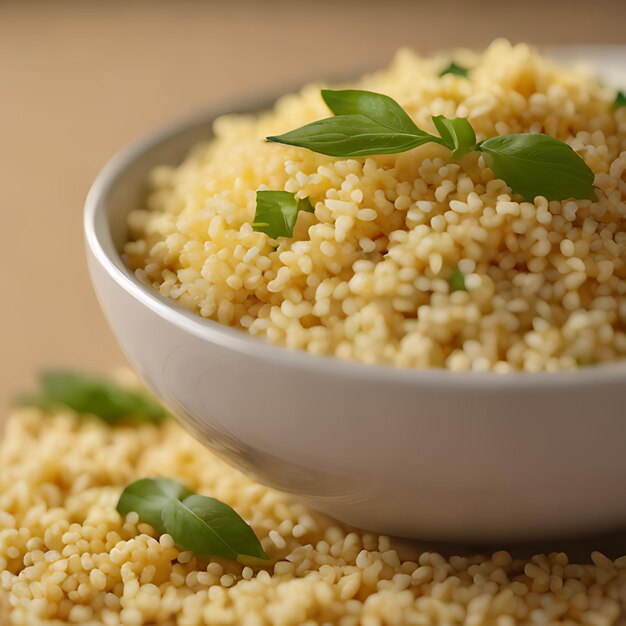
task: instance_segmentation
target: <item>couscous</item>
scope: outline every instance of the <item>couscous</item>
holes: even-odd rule
[[[561,141],[583,158],[594,185],[593,195],[551,200],[541,195],[524,199],[494,173],[487,154],[478,150],[457,156],[435,142],[400,153],[342,158],[263,140],[329,116],[317,84],[280,99],[273,110],[256,116],[226,116],[215,120],[215,139],[194,149],[180,166],[155,168],[146,205],[129,213],[131,238],[124,251],[138,277],[181,305],[202,316],[287,347],[340,358],[412,368],[432,367],[496,372],[562,370],[626,357],[626,111],[613,91],[584,69],[559,67],[527,46],[495,41],[482,55],[460,51],[453,55],[456,69],[446,69],[451,57],[423,58],[408,50],[401,51],[388,69],[367,76],[353,86],[393,97],[420,129],[433,133],[433,115],[467,119],[478,141],[516,133],[546,134]],[[271,236],[255,225],[256,193],[274,189],[310,203],[310,209],[299,210],[291,236]]]
[[[566,553],[553,553],[522,561],[501,550],[489,555],[445,556],[412,543],[404,543],[344,526],[279,493],[255,483],[215,457],[170,419],[156,424],[114,425],[69,411],[28,408],[16,412],[8,421],[0,453],[0,623],[24,626],[76,624],[106,626],[174,625],[299,626],[391,626],[426,625],[508,626],[536,624],[615,626],[626,610],[626,556],[613,560],[596,551],[587,563],[572,562]],[[122,517],[115,508],[121,492],[133,480],[156,475],[174,479],[234,507],[252,527],[269,559],[254,567],[223,558],[199,557],[176,546],[173,538],[142,522],[134,511]]]

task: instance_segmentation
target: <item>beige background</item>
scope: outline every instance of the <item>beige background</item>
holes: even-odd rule
[[[626,4],[623,0],[567,1],[553,0],[510,2],[503,0],[360,1],[170,2],[35,2],[0,2],[0,352],[0,406],[4,407],[15,392],[28,386],[37,369],[51,364],[102,370],[123,360],[100,313],[88,281],[82,251],[81,206],[89,184],[103,163],[121,146],[177,116],[230,99],[281,86],[384,64],[398,46],[409,45],[424,51],[455,45],[482,46],[497,35],[540,43],[626,43]]]

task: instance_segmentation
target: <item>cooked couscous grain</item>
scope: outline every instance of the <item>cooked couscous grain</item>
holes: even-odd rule
[[[45,414],[36,409],[22,409],[9,419],[0,453],[0,623],[25,626],[73,624],[116,626],[167,625],[308,626],[325,625],[352,626],[464,625],[508,626],[538,624],[614,626],[626,612],[626,556],[615,560],[595,551],[587,564],[571,563],[565,553],[538,555],[527,561],[515,559],[505,550],[487,556],[445,556],[341,525],[272,490],[256,484],[212,455],[174,422],[133,427],[107,425],[98,421],[80,420],[72,413]],[[177,549],[170,535],[159,536],[133,512],[122,519],[114,508],[121,492],[130,481],[150,475],[165,475],[232,505],[253,527],[271,561],[266,568],[246,566],[219,558],[202,558]]]
[[[330,114],[315,85],[280,100],[273,111],[256,116],[225,116],[215,122],[215,140],[197,147],[179,167],[156,168],[146,207],[130,213],[131,240],[124,249],[139,278],[196,313],[284,346],[323,355],[410,368],[443,367],[458,370],[559,370],[626,357],[626,108],[613,109],[614,92],[583,70],[559,68],[526,46],[496,40],[482,55],[459,53],[470,76],[439,75],[447,59],[424,59],[407,50],[400,52],[389,69],[363,78],[357,87],[390,95],[407,110],[419,127],[432,131],[431,115],[468,118],[480,139],[514,133],[548,133],[566,142],[582,156],[594,173],[598,200],[521,201],[502,180],[498,180],[477,151],[454,163],[447,149],[432,143],[403,154],[357,159],[334,159],[299,148],[263,142],[265,136],[279,134]],[[253,230],[256,189],[285,190],[313,202],[315,213],[300,213],[293,237],[274,240]],[[450,290],[450,279],[457,267],[465,274],[465,290]]]

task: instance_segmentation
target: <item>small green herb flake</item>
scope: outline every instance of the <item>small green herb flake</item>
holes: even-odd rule
[[[456,118],[450,119],[443,116],[434,116],[432,120],[441,136],[445,146],[452,151],[454,157],[459,158],[476,149],[476,138],[474,130],[468,120],[464,118]]]
[[[462,77],[468,77],[469,71],[468,69],[458,65],[452,60],[449,65],[440,72],[439,76],[442,77],[446,75],[450,74]]]
[[[465,283],[465,277],[463,273],[459,268],[455,268],[453,272],[449,282],[450,288],[450,292],[463,291],[467,291]]]
[[[233,560],[260,563],[268,558],[252,529],[230,506],[215,499],[195,494],[181,483],[167,478],[145,478],[135,481],[126,487],[117,503],[117,511],[123,516],[134,510],[141,521],[150,524],[161,534],[168,533],[180,548],[190,550],[199,555],[221,556]]]
[[[621,108],[626,107],[626,92],[621,90],[619,90],[616,95],[614,103],[614,108],[617,109]]]
[[[487,155],[487,161],[494,173],[508,184],[514,192],[520,195],[527,201],[532,202],[536,196],[542,196],[549,200],[564,200],[570,198],[595,200],[594,174],[582,158],[567,144],[549,135],[537,134],[516,134],[491,138],[478,145],[478,149]]]
[[[40,393],[22,397],[19,402],[24,405],[37,406],[45,410],[52,410],[63,407],[69,408],[79,414],[96,416],[110,424],[122,422],[137,422],[160,423],[169,415],[160,404],[145,393],[128,389],[112,381],[67,371],[47,371],[40,375]]]
[[[285,191],[259,190],[256,194],[256,211],[254,221],[252,225],[255,231],[264,233],[273,238],[284,237],[292,237],[299,211],[313,212],[313,208],[308,198],[298,200],[293,194]]]

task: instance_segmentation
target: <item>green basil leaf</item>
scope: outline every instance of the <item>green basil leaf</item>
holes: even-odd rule
[[[197,495],[179,482],[165,478],[144,478],[136,481],[127,486],[121,495],[116,508],[122,517],[134,510],[141,521],[150,524],[161,534],[169,533],[180,548],[192,551],[197,554],[219,556],[235,560],[241,557],[241,561],[267,560],[267,556],[250,526],[229,506],[213,498]]]
[[[463,273],[459,268],[455,268],[449,281],[450,288],[450,292],[462,291],[466,291],[465,277]]]
[[[458,65],[454,62],[451,62],[447,67],[440,72],[439,76],[441,77],[448,74],[456,75],[462,77],[468,77],[469,71],[468,69]]]
[[[419,129],[400,105],[391,98],[383,94],[361,90],[322,90],[322,96],[329,107],[336,115],[310,124],[279,136],[267,137],[269,141],[306,148],[325,155],[344,158],[399,153],[409,150],[429,142],[441,143],[441,139]]]
[[[123,517],[132,511],[137,512],[141,521],[150,524],[162,535],[166,532],[162,519],[162,513],[167,504],[172,501],[182,500],[194,494],[183,485],[171,479],[165,478],[144,478],[136,481],[127,486],[122,493],[118,502],[116,509]]]
[[[459,158],[467,154],[476,148],[476,138],[474,130],[468,120],[464,118],[456,118],[450,119],[440,115],[432,118],[435,125],[443,140],[443,144],[451,150],[455,158]]]
[[[399,132],[423,136],[428,134],[419,129],[407,113],[395,100],[383,94],[361,90],[322,90],[321,95],[327,105],[336,116],[361,115],[382,126]]]
[[[417,134],[393,130],[360,114],[344,115],[319,120],[279,136],[267,137],[268,141],[301,147],[329,156],[347,158],[356,158],[373,155],[392,154],[400,153],[439,139],[421,131]]]
[[[550,200],[563,200],[568,198],[585,199],[595,199],[594,182],[594,174],[587,164],[570,146],[551,136],[540,134],[518,134],[491,138],[478,145],[478,149],[487,155],[487,161],[497,177],[505,181],[515,193],[519,194],[526,200],[532,202],[536,196],[543,196]]]
[[[263,232],[273,238],[282,237],[292,237],[295,224],[299,211],[313,212],[313,208],[308,198],[298,200],[293,194],[285,191],[259,190],[256,194],[256,211],[252,229],[258,232]]]
[[[264,559],[268,559],[258,539],[249,525],[229,506],[213,498],[197,495],[192,495],[182,500],[170,500],[163,509],[162,518],[165,529],[180,547],[198,554],[220,556],[236,561],[240,555]]]
[[[621,90],[617,92],[614,103],[614,108],[616,109],[626,107],[626,92],[625,92]]]
[[[47,371],[40,374],[40,383],[41,391],[37,394],[21,397],[21,404],[38,406],[46,411],[61,407],[66,407],[80,414],[94,415],[111,424],[126,421],[160,423],[167,417],[167,413],[159,403],[144,393],[125,388],[111,381],[68,371]]]

